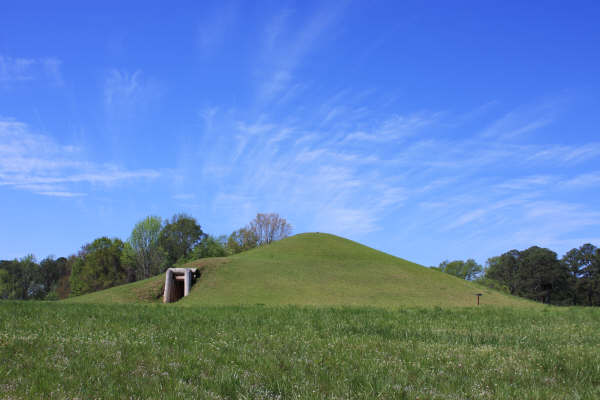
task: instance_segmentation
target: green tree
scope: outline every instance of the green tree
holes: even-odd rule
[[[73,270],[73,266],[75,265],[79,258],[77,255],[71,255],[66,258],[66,263],[64,269],[64,273],[58,280],[53,291],[50,293],[54,292],[56,298],[60,299],[64,299],[69,297],[71,292],[70,281],[71,271]],[[54,295],[49,293],[50,297],[54,297]]]
[[[127,273],[127,282],[133,282],[138,280],[138,259],[137,254],[131,245],[132,244],[128,241],[124,243],[123,250],[121,256],[121,263],[123,267]]]
[[[168,265],[172,265],[181,259],[185,259],[192,251],[195,245],[205,236],[200,226],[194,218],[185,214],[175,214],[172,219],[166,221],[159,235],[158,244],[167,254],[167,261]]]
[[[245,251],[249,250],[258,246],[258,239],[253,231],[252,231],[247,228],[242,228],[233,232],[228,238],[227,243],[227,247],[232,254],[236,254]]]
[[[21,275],[20,266],[18,260],[4,260],[0,261],[0,299],[23,299],[25,291],[22,288],[20,279]]]
[[[40,298],[47,298],[50,293],[56,290],[59,281],[63,276],[67,275],[68,268],[67,265],[67,259],[63,257],[56,259],[50,256],[41,261],[39,265],[39,280],[43,290],[39,295]],[[57,294],[55,298],[58,298]]]
[[[562,261],[567,267],[569,275],[569,280],[570,292],[573,304],[591,305],[594,294],[597,290],[595,287],[595,262],[598,257],[598,249],[590,243],[581,246],[581,247],[572,249],[563,256]]]
[[[568,273],[564,263],[559,261],[555,252],[548,249],[533,246],[521,252],[514,250],[489,260],[489,265],[486,271],[486,277],[507,286],[512,294],[546,303],[563,304],[568,297]]]
[[[487,266],[485,274],[485,278],[490,279],[506,286],[511,294],[515,294],[518,283],[517,270],[518,272],[518,261],[520,254],[518,250],[512,250],[499,256],[490,258],[487,261]]]
[[[11,294],[11,277],[9,272],[5,265],[10,262],[2,260],[0,263],[0,299],[9,299]]]
[[[159,239],[162,225],[160,217],[153,216],[149,216],[136,224],[129,239],[129,243],[133,252],[135,261],[136,275],[137,280],[144,279],[160,273],[164,271],[167,261],[168,254],[159,246]]]
[[[496,290],[509,294],[510,294],[510,290],[509,290],[508,286],[505,285],[495,280],[488,278],[484,276],[480,276],[473,281],[479,284],[490,288]]]
[[[472,259],[468,259],[467,261],[457,260],[449,262],[448,260],[442,262],[437,268],[442,271],[451,275],[467,280],[472,280],[476,278],[482,271],[482,266],[478,264]]]
[[[596,306],[600,306],[600,249],[596,249],[595,254],[586,276],[588,277],[587,280],[589,286],[586,287],[586,294],[588,295],[587,302],[588,305]]]
[[[82,247],[78,257],[73,266],[70,277],[70,281],[71,295],[75,296],[100,290],[126,283],[127,273],[122,265],[121,260],[124,243],[119,239],[110,239],[106,237],[101,237]]]
[[[213,257],[226,257],[229,253],[227,247],[227,237],[225,236],[215,237],[211,235],[206,235],[194,248],[191,255],[190,259],[195,259]]]
[[[558,259],[556,253],[548,249],[534,246],[521,252],[519,260],[519,266],[518,275],[520,283],[520,295],[528,298],[537,300],[546,303],[556,303],[565,298],[568,292],[568,274],[566,268]]]
[[[0,261],[0,277],[0,298],[7,299],[18,299],[22,300],[43,298],[45,294],[39,265],[36,261],[34,255],[29,255],[18,260],[6,261]]]
[[[21,299],[31,299],[40,297],[40,293],[43,289],[40,284],[39,266],[37,263],[34,255],[29,255],[22,258],[19,261],[21,272],[21,279],[22,295]]]

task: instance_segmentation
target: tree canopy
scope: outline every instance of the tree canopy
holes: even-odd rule
[[[161,230],[158,240],[158,244],[167,254],[167,263],[171,265],[175,264],[178,260],[185,259],[192,251],[205,235],[200,226],[194,218],[186,214],[175,214],[171,220],[166,220],[164,225]]]
[[[121,260],[124,244],[120,239],[110,239],[106,237],[101,237],[88,244],[83,247],[77,260],[73,266],[71,273],[71,293],[74,295],[79,295],[107,288],[127,282],[127,273],[126,268],[122,265]]]
[[[571,289],[570,293],[572,298],[572,304],[600,305],[600,249],[588,243],[578,248],[574,248],[565,254],[563,261],[568,270]]]
[[[138,222],[134,227],[128,242],[130,246],[126,251],[125,258],[134,262],[136,275],[137,280],[147,278],[162,272],[166,266],[168,255],[159,245],[159,239],[161,234],[162,222],[161,217],[149,216]]]
[[[233,254],[234,254],[249,250],[258,246],[258,240],[254,232],[246,228],[240,228],[232,233],[228,238],[227,242],[227,246]]]
[[[227,246],[227,237],[225,236],[216,237],[211,235],[205,235],[200,241],[194,248],[190,258],[195,259],[205,258],[212,257],[226,257],[229,253]]]
[[[522,251],[512,250],[489,260],[485,276],[507,286],[512,294],[546,303],[562,303],[568,296],[568,275],[563,263],[558,259],[556,253],[548,249],[534,246]]]
[[[436,268],[444,272],[458,277],[462,279],[468,280],[472,280],[476,278],[483,270],[482,266],[476,263],[474,259],[469,259],[466,261],[459,260],[451,261],[444,261]]]

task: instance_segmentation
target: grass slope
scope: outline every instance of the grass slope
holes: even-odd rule
[[[503,294],[387,254],[346,239],[332,235],[319,233],[308,233],[294,236],[263,247],[222,259],[204,259],[189,263],[188,267],[200,267],[204,273],[193,287],[190,295],[177,303],[182,306],[258,304],[271,305],[316,305],[320,306],[359,305],[394,307],[401,306],[472,306],[476,304],[475,293],[482,292],[482,304],[501,306],[514,306],[537,307],[535,303]],[[143,283],[139,282],[76,298],[71,301],[98,303],[151,301],[136,293],[147,287],[146,293],[154,293],[161,276]]]
[[[434,308],[296,307],[231,306],[227,307],[167,307],[159,305],[111,305],[0,301],[0,398],[7,399],[101,399],[154,399],[161,398],[184,399],[586,399],[600,399],[600,310],[588,308],[552,308],[530,309],[481,307],[443,309]]]
[[[63,300],[64,302],[77,303],[116,304],[137,303],[157,303],[162,300],[161,295],[164,283],[164,276],[163,274],[129,284],[122,285],[99,291],[80,296],[73,297]]]

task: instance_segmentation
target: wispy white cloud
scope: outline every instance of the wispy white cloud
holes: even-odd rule
[[[151,169],[137,170],[127,170],[111,164],[99,164],[83,159],[80,151],[77,147],[60,144],[48,136],[31,132],[30,128],[26,123],[5,119],[0,121],[0,185],[7,186],[48,196],[75,197],[86,195],[80,189],[80,184],[97,185],[110,185],[122,182],[143,179],[153,179],[160,176],[160,172]]]
[[[566,177],[560,174],[554,175],[542,175],[526,176],[519,178],[509,180],[495,185],[495,188],[503,190],[512,190],[516,191],[529,190],[534,190],[541,187],[545,187],[556,190],[572,189],[590,187],[596,187],[600,186],[600,172],[595,171],[587,173],[579,174],[570,177]]]
[[[59,59],[53,57],[41,58],[18,58],[0,55],[0,83],[20,82],[44,79],[54,84],[63,84],[60,68],[62,63]]]
[[[571,202],[556,200],[541,200],[531,201],[525,205],[523,216],[525,219],[525,223],[520,225],[515,231],[515,236],[525,241],[534,239],[546,246],[552,246],[553,243],[565,240],[568,235],[581,231],[587,227],[595,226],[600,218],[600,211],[591,209],[584,205],[577,202]],[[576,245],[582,245],[581,241]]]
[[[117,69],[112,69],[106,72],[103,90],[104,106],[106,117],[106,123],[101,134],[106,142],[104,153],[111,159],[123,160],[127,158],[127,149],[131,148],[137,129],[131,128],[150,118],[151,112],[161,99],[163,91],[162,86],[158,81],[138,69],[133,72]]]
[[[530,190],[535,187],[548,185],[557,182],[557,177],[549,175],[536,175],[534,176],[528,176],[514,179],[499,183],[494,186],[499,189],[516,190]]]
[[[292,220],[302,220],[302,230],[327,231],[356,238],[384,229],[390,235],[409,236],[409,230],[437,237],[454,236],[475,243],[485,236],[488,243],[499,243],[506,238],[515,239],[502,244],[511,247],[524,242],[527,232],[541,234],[540,226],[551,227],[554,231],[543,236],[549,241],[580,234],[573,223],[561,225],[559,219],[580,214],[590,219],[596,210],[589,204],[560,200],[564,208],[551,211],[544,200],[563,197],[559,192],[588,187],[599,178],[594,174],[577,174],[584,161],[588,164],[600,157],[596,143],[558,144],[501,134],[483,136],[476,125],[490,126],[480,111],[475,114],[476,124],[462,113],[426,111],[406,113],[383,111],[376,99],[369,99],[371,111],[357,113],[356,94],[343,89],[303,116],[278,116],[264,112],[257,117],[241,117],[239,111],[211,114],[210,152],[199,152],[202,187],[213,187],[216,193],[210,207],[216,215],[225,208],[233,221],[246,220],[258,211],[275,210]],[[542,134],[550,125],[537,128]],[[536,242],[532,235],[528,243]]]
[[[124,107],[129,108],[146,104],[160,94],[158,84],[153,80],[145,76],[141,70],[137,70],[132,73],[117,69],[113,69],[108,72],[105,80],[104,89],[104,99],[107,106],[118,110]]]
[[[364,234],[380,229],[377,222],[383,212],[400,205],[407,199],[406,190],[393,179],[389,179],[372,168],[380,161],[377,155],[340,147],[338,137],[334,135],[325,140],[324,132],[316,132],[301,121],[290,122],[278,121],[262,116],[257,121],[230,123],[225,117],[219,120],[221,131],[232,131],[231,135],[221,135],[213,144],[215,157],[205,158],[203,166],[205,184],[221,186],[215,199],[215,206],[233,208],[239,212],[238,220],[260,210],[277,210],[283,213],[304,213],[311,216],[307,224],[311,230],[332,231],[341,234]],[[212,184],[206,183],[206,179],[211,179]],[[220,182],[228,182],[224,187]]]
[[[47,196],[58,197],[64,197],[68,198],[72,197],[76,197],[87,196],[85,195],[87,194],[78,192],[58,191],[37,191],[38,194]]]
[[[201,51],[205,54],[210,54],[216,48],[223,44],[227,38],[229,33],[234,28],[238,18],[239,12],[238,6],[233,2],[219,3],[218,7],[207,11],[204,18],[198,23],[198,45]]]
[[[336,4],[330,3],[319,9],[302,25],[302,29],[294,31],[288,27],[288,17],[293,14],[292,10],[286,9],[275,15],[266,26],[264,33],[262,59],[258,73],[260,82],[258,92],[258,98],[262,101],[269,101],[276,97],[290,98],[290,93],[300,90],[301,86],[294,78],[295,71],[317,46],[324,41],[324,35],[336,24],[343,12],[344,6],[343,1]]]
[[[284,9],[271,18],[271,19],[266,25],[264,30],[265,38],[265,47],[270,50],[273,50],[281,36],[285,33],[290,22],[290,18],[294,13],[293,9],[285,8]]]
[[[562,182],[565,186],[570,187],[600,187],[600,171],[594,171],[596,172],[591,172],[578,175],[575,176]]]
[[[219,110],[218,107],[206,107],[206,108],[201,109],[199,114],[207,128],[209,131],[212,127],[213,119]]]
[[[426,139],[410,141],[396,159],[398,165],[420,163],[422,167],[438,170],[442,169],[460,171],[482,172],[481,168],[510,163],[511,167],[517,165],[530,168],[543,166],[548,167],[561,165],[565,166],[578,165],[584,162],[600,157],[600,146],[595,143],[589,143],[566,145],[560,145],[540,143],[536,144],[520,144],[469,137],[455,140],[446,140],[427,136]]]
[[[394,115],[384,120],[372,131],[359,131],[348,134],[343,140],[347,142],[354,141],[365,141],[378,142],[395,141],[415,135],[422,129],[428,126],[435,124],[439,119],[442,113],[424,113],[415,114],[407,116],[399,115]]]
[[[48,58],[45,58],[41,60],[42,67],[45,74],[54,84],[59,85],[63,85],[63,80],[61,70],[62,61],[57,58],[52,57]]]
[[[513,114],[509,114],[496,122],[484,132],[484,136],[488,137],[491,136],[499,136],[503,138],[510,138],[534,131],[545,126],[546,126],[553,121],[549,118],[543,118],[531,121],[528,121],[523,124],[518,124],[518,121],[513,121],[516,119]]]
[[[438,190],[457,181],[457,177],[443,177],[445,178],[434,179],[413,190],[416,192],[423,192],[423,193],[431,191]]]
[[[557,113],[557,102],[545,102],[534,106],[524,107],[509,112],[489,125],[483,132],[482,136],[488,138],[493,137],[501,139],[511,139],[540,129],[550,124],[555,120]]]
[[[469,223],[481,218],[487,214],[490,210],[481,208],[482,209],[478,209],[466,212],[466,213],[461,215],[455,220],[449,224],[445,226],[445,230],[451,230]]]
[[[32,69],[36,62],[34,59],[18,58],[7,57],[5,56],[0,56],[0,81],[21,81],[32,80],[34,75]]]
[[[586,161],[600,156],[600,143],[586,143],[581,145],[564,145],[542,146],[538,148],[528,156],[528,159],[534,161],[547,161],[563,163],[574,163]]]

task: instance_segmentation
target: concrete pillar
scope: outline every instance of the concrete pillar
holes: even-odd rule
[[[173,290],[174,279],[173,278],[173,273],[169,268],[166,272],[165,285],[164,296],[163,303],[167,303],[171,301],[171,294]]]
[[[184,297],[188,295],[190,291],[191,285],[191,281],[192,279],[191,274],[191,270],[186,268],[185,272],[184,281]]]

